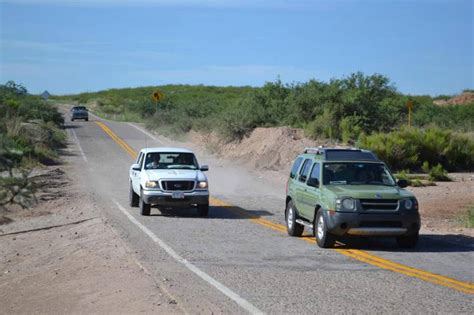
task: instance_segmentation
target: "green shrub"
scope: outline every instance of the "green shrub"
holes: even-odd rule
[[[359,146],[373,151],[394,170],[408,169],[414,171],[420,171],[424,162],[428,165],[434,165],[441,164],[444,168],[452,171],[457,170],[464,170],[469,171],[474,169],[474,141],[463,135],[454,133],[449,130],[445,130],[438,128],[429,128],[425,130],[414,128],[405,128],[401,130],[388,133],[376,133],[368,136],[362,135],[359,139],[358,144]]]
[[[433,181],[451,181],[451,179],[448,175],[447,171],[445,170],[441,164],[435,165],[437,166],[432,167],[429,173],[429,179]]]

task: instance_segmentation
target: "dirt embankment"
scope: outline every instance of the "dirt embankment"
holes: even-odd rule
[[[474,92],[464,92],[461,94],[453,97],[447,100],[436,100],[432,102],[436,105],[444,106],[447,105],[462,105],[474,103]]]
[[[6,215],[9,219],[0,224],[0,297],[1,313],[20,314],[33,313],[157,313],[181,313],[180,307],[146,272],[138,263],[126,245],[107,222],[91,195],[81,190],[74,177],[77,172],[74,165],[64,165],[44,168],[36,171],[34,178],[40,189],[37,195],[38,203],[31,209],[23,210],[12,206]]]
[[[322,145],[326,146],[335,144],[328,141],[315,141],[304,137],[302,130],[286,127],[277,127],[275,128],[257,128],[247,137],[242,140],[228,143],[221,139],[215,134],[200,134],[192,131],[189,135],[190,141],[194,143],[201,143],[204,149],[221,157],[227,159],[237,160],[257,170],[267,170],[280,172],[287,174],[295,157],[302,152],[305,147],[316,147]]]

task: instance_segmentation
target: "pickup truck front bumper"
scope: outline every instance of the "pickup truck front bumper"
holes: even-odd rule
[[[142,190],[142,197],[145,203],[161,206],[180,207],[184,207],[194,205],[204,205],[209,204],[209,191],[200,191],[198,190],[190,192],[184,192],[182,198],[173,198],[173,192],[167,192],[155,190]]]

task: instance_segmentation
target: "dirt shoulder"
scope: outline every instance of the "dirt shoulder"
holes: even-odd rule
[[[37,196],[39,203],[29,210],[13,209],[7,216],[13,221],[0,225],[0,301],[3,313],[156,313],[182,313],[179,305],[147,273],[140,265],[126,245],[107,223],[91,196],[86,192],[81,191],[75,177],[77,166],[69,160],[65,165],[48,167],[35,171],[35,178],[40,185],[41,190]]]

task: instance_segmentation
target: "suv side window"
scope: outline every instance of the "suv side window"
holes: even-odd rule
[[[306,182],[306,180],[308,176],[310,170],[311,164],[312,163],[311,159],[306,159],[303,164],[302,168],[301,168],[299,177],[299,181],[304,182]]]
[[[300,157],[296,159],[292,167],[290,174],[290,178],[294,179],[296,176],[298,170],[300,166],[303,159],[304,158]]]
[[[320,181],[320,164],[316,162],[317,163],[314,163],[310,176],[310,179],[317,179],[319,183]]]

